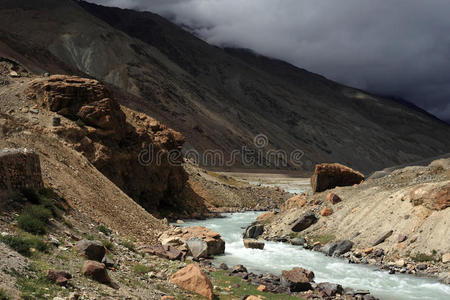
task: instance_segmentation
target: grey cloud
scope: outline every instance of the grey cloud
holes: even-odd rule
[[[374,0],[325,0],[319,1],[299,0],[132,0],[91,0],[105,5],[148,10],[167,16],[177,23],[195,28],[196,34],[212,44],[250,48],[261,54],[285,60],[295,65],[323,75],[339,82],[380,94],[401,97],[410,101],[443,119],[450,120],[450,19],[447,15],[450,11],[450,2],[446,0],[394,0],[390,1]]]

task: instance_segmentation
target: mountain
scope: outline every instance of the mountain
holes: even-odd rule
[[[0,56],[18,61],[34,72],[76,74],[94,77],[110,85],[126,96],[120,97],[122,104],[160,120],[184,135],[189,149],[194,149],[202,153],[209,149],[223,152],[226,158],[233,158],[233,150],[241,150],[243,146],[255,149],[254,137],[263,133],[268,139],[266,150],[282,149],[288,154],[298,148],[304,154],[299,165],[289,165],[309,172],[317,162],[340,162],[367,173],[379,169],[450,152],[450,126],[421,111],[398,102],[340,84],[282,61],[262,56],[245,49],[224,49],[210,45],[162,17],[152,13],[99,6],[82,1],[60,0],[3,0],[0,5]],[[238,162],[233,167],[243,166]]]

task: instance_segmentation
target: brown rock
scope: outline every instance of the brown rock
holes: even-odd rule
[[[258,249],[264,249],[265,243],[257,240],[251,239],[244,239],[243,241],[245,248]]]
[[[176,248],[172,246],[168,245],[158,245],[156,246],[150,246],[146,248],[142,249],[142,252],[147,253],[151,255],[155,255],[159,257],[164,258],[171,260],[184,260],[184,258],[185,254]]]
[[[359,172],[352,169],[343,165],[335,163],[331,164],[325,163],[323,164],[315,165],[315,170],[313,175],[311,178],[311,184],[313,192],[321,192],[339,186],[350,186],[361,183],[364,179],[364,175]]]
[[[367,248],[366,247],[363,251],[366,255],[372,253],[373,252],[373,248],[371,247]]]
[[[300,195],[296,195],[288,199],[285,203],[281,205],[280,210],[282,212],[295,208],[300,208],[304,207],[307,203],[306,196],[305,194],[298,194]]]
[[[292,225],[291,230],[294,232],[300,232],[306,229],[312,225],[313,224],[317,222],[317,216],[316,218],[314,211],[310,211],[305,213],[298,218],[291,222],[289,225]]]
[[[407,241],[407,236],[403,234],[399,234],[397,238],[398,243],[401,243],[405,241],[406,239]]]
[[[326,197],[326,201],[332,204],[336,204],[342,201],[342,199],[337,195],[333,193],[328,193]]]
[[[275,217],[275,212],[269,211],[264,213],[259,216],[258,215],[257,221],[260,222],[267,220],[273,217],[274,215]]]
[[[47,270],[46,275],[47,277],[50,281],[62,286],[65,286],[68,282],[68,280],[72,278],[72,275],[70,273],[63,271],[59,271]]]
[[[83,265],[82,270],[83,275],[84,275],[91,278],[96,281],[106,284],[110,284],[111,280],[107,272],[106,266],[102,263],[95,261],[90,260],[86,260]]]
[[[296,267],[289,271],[283,270],[281,278],[281,285],[286,288],[289,288],[289,292],[300,292],[309,290],[312,288],[310,283],[314,278],[314,272],[301,268]]]
[[[450,207],[450,183],[434,183],[432,184],[424,184],[414,188],[410,192],[410,197],[411,201],[415,206],[422,205],[430,209],[435,210],[442,210]]]
[[[320,215],[323,216],[330,216],[333,212],[333,210],[331,208],[327,207],[323,207],[320,212]]]
[[[258,291],[265,292],[267,291],[267,287],[264,285],[259,285],[257,289]]]
[[[207,275],[203,272],[197,264],[193,263],[173,274],[170,280],[172,283],[183,289],[194,292],[209,299],[213,299],[213,287],[210,280]]]

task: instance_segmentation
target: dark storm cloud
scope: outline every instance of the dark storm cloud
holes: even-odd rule
[[[249,48],[268,56],[279,58],[342,83],[368,90],[380,94],[401,97],[410,101],[443,119],[450,120],[450,1],[446,0],[324,0],[318,1],[308,0],[109,0],[91,0],[109,6],[117,6],[152,11],[169,17],[176,22],[196,29],[196,34],[211,43],[218,45],[228,45]]]

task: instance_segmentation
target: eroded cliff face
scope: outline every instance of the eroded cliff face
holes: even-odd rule
[[[185,138],[179,133],[171,129],[144,114],[139,114],[132,112],[125,113],[109,89],[96,80],[64,75],[56,75],[35,80],[30,83],[27,93],[29,98],[36,101],[42,108],[54,112],[73,121],[53,128],[53,132],[65,140],[86,157],[95,167],[144,208],[150,211],[157,211],[161,207],[175,205],[176,200],[182,192],[187,180],[187,176],[182,166],[183,159],[182,155],[170,155],[181,149]]]

